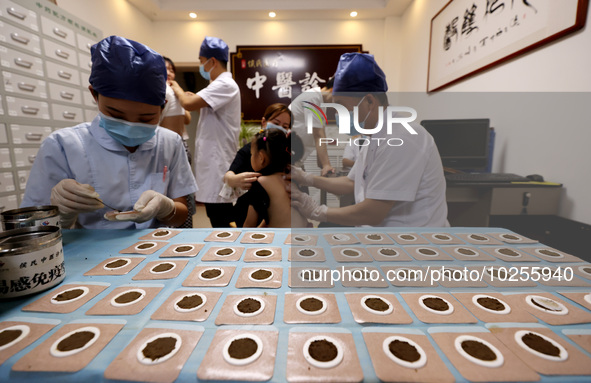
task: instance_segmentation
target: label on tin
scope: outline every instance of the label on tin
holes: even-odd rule
[[[2,225],[4,230],[10,230],[28,227],[45,226],[54,226],[61,227],[60,222],[60,216],[57,208],[50,210],[40,210],[29,213],[31,214],[27,217],[24,213],[22,214],[17,213],[18,211],[24,209],[18,209],[13,211],[5,212],[1,215]],[[46,216],[48,214],[54,214],[56,215]]]
[[[36,251],[26,254],[0,257],[0,298],[7,298],[39,292],[59,284],[65,277],[65,271],[62,242],[58,241],[55,245]]]
[[[59,213],[58,215],[37,220],[34,221],[34,225],[32,226],[56,226],[60,227],[60,218]]]

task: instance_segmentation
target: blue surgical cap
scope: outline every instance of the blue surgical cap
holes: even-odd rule
[[[214,37],[208,37],[206,36],[203,41],[200,48],[199,56],[207,57],[208,59],[212,57],[224,62],[228,62],[229,53],[229,49],[227,44],[222,40],[218,38]]]
[[[376,63],[373,55],[360,53],[345,53],[340,58],[335,75],[333,93],[346,92],[386,92],[388,88],[384,72],[381,69]]]
[[[165,103],[166,82],[167,74],[164,60],[161,55],[140,43],[117,36],[109,36],[91,47],[92,67],[89,81],[95,91],[102,95],[109,97],[134,101],[160,106]]]

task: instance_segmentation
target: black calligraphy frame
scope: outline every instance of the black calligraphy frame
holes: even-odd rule
[[[275,92],[270,92],[270,87],[275,79],[272,75],[278,71],[291,70],[289,62],[284,62],[285,66],[276,70],[263,67],[245,68],[245,61],[260,60],[264,63],[265,57],[284,54],[307,64],[298,69],[299,75],[306,72],[316,72],[322,79],[327,79],[334,74],[341,54],[348,52],[365,52],[361,44],[334,44],[332,45],[260,45],[238,46],[236,52],[230,53],[230,63],[232,75],[239,86],[241,94],[241,107],[243,121],[247,123],[259,123],[265,109],[268,105],[278,102],[288,105],[299,93],[294,92],[293,98],[279,98]],[[257,98],[253,95],[253,91],[246,87],[246,81],[257,70],[263,74],[265,70],[268,82]]]
[[[469,9],[473,4],[478,3],[474,0],[450,0],[431,20],[431,24],[429,48],[429,55],[427,79],[427,92],[434,92],[457,83],[469,77],[484,71],[515,58],[576,31],[583,28],[585,26],[589,0],[571,0],[571,6],[560,10],[562,12],[568,12],[575,15],[573,24],[561,26],[559,30],[553,31],[534,42],[516,49],[499,57],[494,53],[507,47],[501,47],[493,52],[489,55],[489,61],[484,62],[477,68],[471,68],[465,71],[460,71],[452,76],[445,76],[445,79],[438,78],[436,71],[437,67],[445,64],[442,60],[438,60],[433,53],[441,39],[441,30],[437,31],[434,30],[434,24],[442,18],[449,17],[446,13],[452,3],[465,3],[465,8]],[[529,5],[533,0],[529,2],[521,0],[525,3]],[[552,12],[556,12],[555,8]],[[565,0],[563,4],[567,3]]]

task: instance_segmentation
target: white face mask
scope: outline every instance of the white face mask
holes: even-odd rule
[[[148,141],[155,135],[157,124],[136,123],[132,123],[128,121],[104,115],[103,113],[99,111],[100,120],[99,121],[99,126],[103,127],[112,138],[126,147],[136,147]]]
[[[288,131],[288,130],[281,126],[274,124],[271,122],[267,122],[265,130],[272,129],[278,129],[282,131],[287,135]]]
[[[205,66],[211,59],[211,58],[207,60],[206,61],[206,62],[201,65],[200,64],[199,70],[200,74],[205,80],[210,81],[211,78],[210,73],[213,68],[213,67],[208,71],[205,70]]]

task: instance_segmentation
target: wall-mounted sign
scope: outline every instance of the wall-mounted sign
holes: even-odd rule
[[[582,28],[585,24],[589,0],[451,0],[431,20],[430,48],[427,91],[435,91],[467,77],[501,63]]]
[[[242,104],[243,120],[247,122],[260,121],[267,106],[279,102],[287,105],[302,92],[308,89],[316,87],[322,88],[330,77],[334,75],[340,56],[348,52],[362,52],[362,45],[304,45],[300,46],[237,46],[237,51],[231,54],[231,70],[234,78],[240,87]]]

